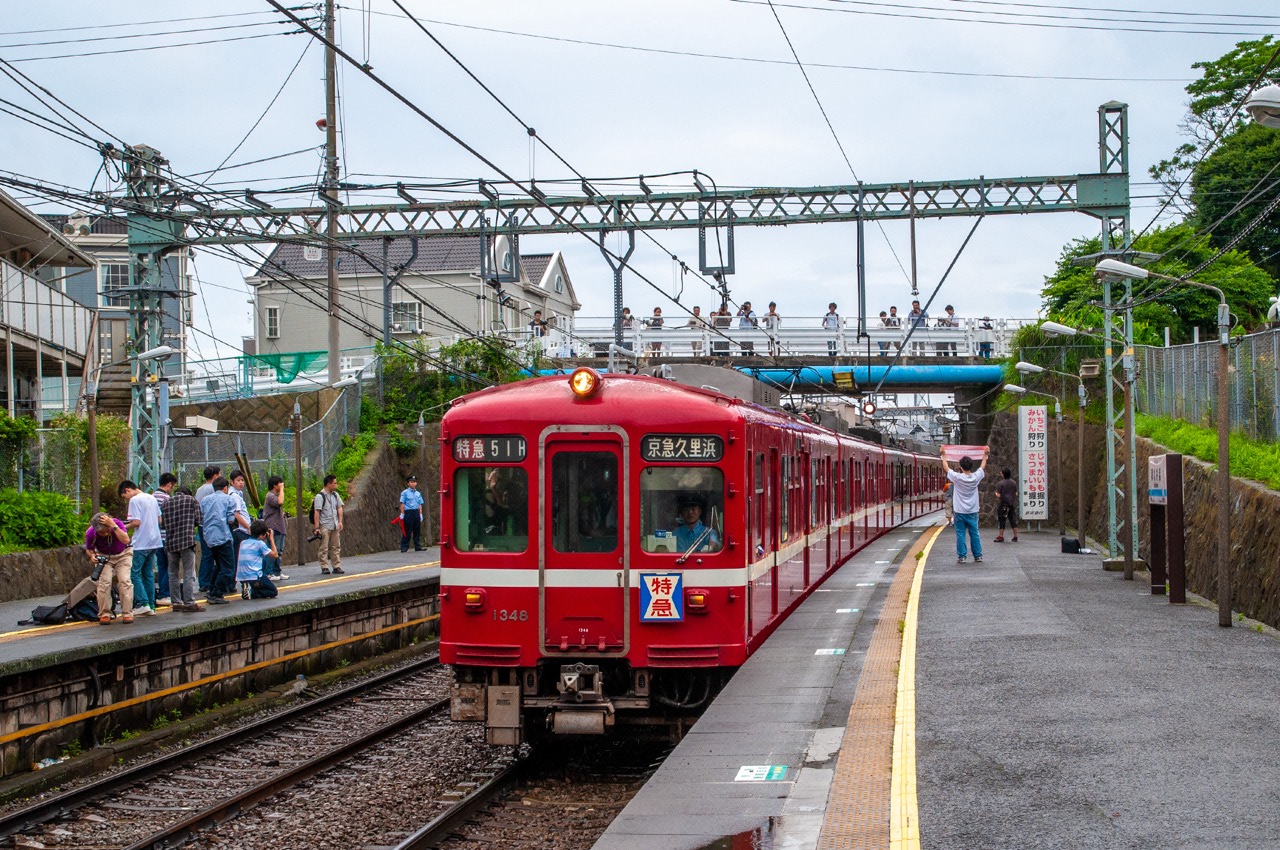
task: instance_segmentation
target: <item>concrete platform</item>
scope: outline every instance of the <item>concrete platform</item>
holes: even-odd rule
[[[284,572],[291,578],[279,584],[280,595],[274,600],[242,600],[236,595],[228,596],[229,605],[207,607],[206,611],[197,613],[174,612],[167,606],[159,607],[155,616],[136,618],[134,623],[126,625],[118,619],[107,626],[80,622],[51,626],[18,626],[18,622],[29,618],[34,606],[58,604],[63,596],[0,603],[0,675],[13,662],[90,646],[107,639],[117,640],[129,636],[161,636],[173,630],[239,618],[249,611],[261,612],[302,601],[321,600],[374,588],[439,577],[438,546],[419,552],[392,552],[342,558],[343,575],[321,575],[317,564],[285,566]]]
[[[953,532],[945,528],[925,561],[917,603],[914,653],[904,649],[900,669],[911,670],[915,711],[896,727],[915,757],[893,761],[894,807],[908,823],[891,846],[943,848],[1280,848],[1280,635],[1244,621],[1227,630],[1217,626],[1216,605],[1170,605],[1165,596],[1152,596],[1147,573],[1130,582],[1102,569],[1101,555],[1062,555],[1057,534],[1022,531],[1020,543],[993,543],[994,530],[983,528],[984,564],[956,564]],[[749,662],[600,840],[595,850],[888,846],[883,843],[832,843],[830,816],[840,808],[833,789],[849,785],[839,772],[849,707],[863,672],[862,660],[896,565],[877,564],[888,554],[878,543],[843,567]],[[783,775],[743,777],[743,765],[787,768]],[[888,543],[906,548],[923,527],[890,534]],[[873,812],[889,835],[890,799]],[[844,657],[813,654],[823,648],[846,648]]]
[[[816,847],[834,774],[834,767],[874,626],[901,557],[931,525],[926,520],[897,529],[861,551],[810,596],[750,658],[653,777],[613,823],[595,846],[598,850],[690,850],[709,846]]]

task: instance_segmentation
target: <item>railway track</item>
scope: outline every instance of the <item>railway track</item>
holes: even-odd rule
[[[494,775],[459,799],[454,806],[395,846],[395,850],[471,850],[479,848],[581,850],[591,847],[615,817],[655,771],[672,747],[645,747],[626,742],[594,743],[581,748],[546,748]]]
[[[10,846],[119,847],[173,847],[192,835],[374,747],[395,735],[447,712],[447,677],[434,656],[339,689],[218,736],[112,774],[78,788],[45,799],[0,818],[0,835]]]

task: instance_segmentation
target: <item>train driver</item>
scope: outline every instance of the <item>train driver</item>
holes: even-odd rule
[[[706,502],[702,496],[691,492],[685,492],[678,495],[677,504],[680,522],[675,529],[677,550],[681,553],[712,551],[718,551],[721,547],[719,536],[714,529],[703,524],[702,517]]]

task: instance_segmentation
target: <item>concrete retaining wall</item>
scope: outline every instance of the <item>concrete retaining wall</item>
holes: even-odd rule
[[[86,749],[120,737],[122,732],[152,728],[158,719],[192,714],[217,704],[227,704],[251,692],[258,693],[302,674],[311,675],[434,636],[435,621],[408,626],[245,673],[236,673],[245,666],[306,650],[316,650],[334,642],[437,614],[438,580],[430,579],[356,592],[335,599],[306,601],[275,608],[248,612],[228,620],[195,622],[162,634],[116,638],[61,653],[0,664],[0,736],[224,673],[217,681],[5,743],[0,746],[0,777],[28,770],[35,761],[57,756],[64,747],[78,746]]]
[[[1230,504],[1232,536],[1233,611],[1280,629],[1280,492],[1240,479],[1233,479]],[[1217,536],[1218,504],[1215,466],[1184,456],[1183,463],[1187,588],[1195,594],[1217,600]],[[1108,518],[1104,428],[1086,423],[1084,452],[1086,525],[1089,537],[1105,550]],[[1063,421],[1062,447],[1064,487],[1056,482],[1054,461],[1055,437],[1050,430],[1050,520],[1041,523],[1045,529],[1057,530],[1060,499],[1065,502],[1067,533],[1074,536],[1077,513],[1077,428],[1075,421]],[[982,522],[987,541],[996,522],[994,486],[1004,465],[1016,469],[1017,441],[1016,416],[1001,413],[990,437],[991,453],[982,495]],[[1146,560],[1150,553],[1149,507],[1146,501],[1148,458],[1168,450],[1142,438],[1138,439],[1139,556]]]

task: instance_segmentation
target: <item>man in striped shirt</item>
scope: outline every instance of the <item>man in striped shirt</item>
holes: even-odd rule
[[[197,612],[205,609],[195,601],[197,585],[197,569],[199,546],[196,539],[195,529],[201,514],[199,504],[187,488],[179,488],[161,505],[161,515],[165,530],[165,547],[168,563],[169,585],[172,597],[172,607],[174,611]]]

